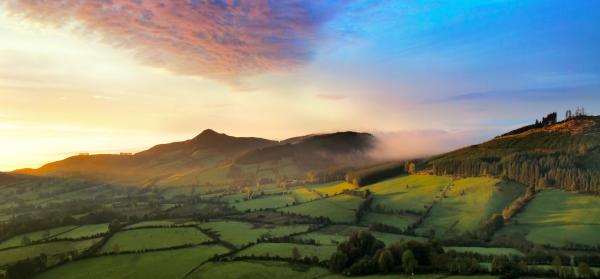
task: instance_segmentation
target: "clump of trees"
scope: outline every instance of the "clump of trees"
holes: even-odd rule
[[[402,161],[400,162],[394,162],[381,164],[374,166],[349,172],[346,174],[345,179],[346,182],[351,183],[359,187],[368,185],[382,181],[402,174],[411,173],[416,173],[416,164],[413,162],[408,162]]]

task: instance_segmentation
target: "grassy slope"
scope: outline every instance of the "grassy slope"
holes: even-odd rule
[[[38,256],[43,253],[50,256],[74,251],[80,252],[85,250],[98,241],[99,241],[98,237],[97,239],[84,240],[80,241],[66,241],[52,242],[21,247],[0,251],[0,266],[10,263],[29,258],[33,258]]]
[[[509,225],[497,233],[497,235],[509,235],[513,233],[525,234],[527,239],[535,243],[544,244],[549,244],[555,246],[562,246],[567,240],[576,243],[597,246],[600,242],[600,197],[557,190],[546,190],[537,194],[524,210],[514,218],[515,223]]]
[[[451,178],[444,176],[422,175],[409,175],[399,177],[374,184],[363,188],[369,190],[376,195],[372,206],[383,205],[386,210],[410,210],[420,212],[424,211],[426,206],[430,206],[435,198],[445,186],[451,183]]]
[[[263,256],[267,254],[271,256],[279,256],[285,258],[292,258],[292,250],[295,246],[299,252],[301,257],[309,256],[310,257],[317,256],[321,260],[328,260],[332,254],[336,251],[336,247],[329,245],[319,246],[303,244],[285,243],[261,243],[243,250],[235,255],[241,256],[258,255]]]
[[[446,197],[433,206],[432,210],[424,222],[419,228],[420,231],[434,229],[437,237],[449,237],[463,232],[475,230],[484,224],[493,213],[501,213],[503,209],[509,205],[512,201],[523,193],[525,189],[522,185],[514,183],[503,183],[497,179],[485,177],[457,179],[446,193]]]
[[[0,250],[5,248],[22,246],[22,241],[23,237],[27,237],[32,241],[37,241],[45,239],[73,229],[77,226],[62,226],[64,227],[51,228],[53,229],[39,231],[35,232],[18,235],[11,238],[1,243],[0,244]]]
[[[290,264],[286,262],[266,261],[239,261],[235,262],[209,263],[204,265],[190,276],[190,278],[218,278],[222,279],[247,278],[285,279],[294,278],[318,278],[330,274],[328,270],[323,268],[294,264]]]
[[[315,217],[329,217],[333,222],[342,223],[350,223],[354,222],[355,210],[364,199],[350,195],[343,194],[332,197],[292,206],[279,209],[282,212],[293,213]]]
[[[101,278],[109,279],[122,278],[162,278],[166,279],[175,278],[181,278],[195,267],[215,254],[227,253],[227,249],[220,246],[199,246],[199,247],[147,253],[107,256],[97,257],[70,263],[56,268],[41,274],[38,278],[70,278],[74,279]]]
[[[138,251],[146,249],[154,249],[165,248],[190,244],[198,244],[212,240],[196,228],[185,227],[183,228],[156,228],[129,230],[120,232],[111,237],[109,241],[103,246],[99,253],[111,253],[116,244],[121,251]]]
[[[83,237],[89,237],[102,234],[108,233],[108,222],[103,224],[84,225],[74,229],[58,235],[53,239],[75,239]]]
[[[220,235],[220,239],[228,242],[238,247],[251,242],[255,242],[257,238],[264,236],[268,236],[272,237],[289,235],[294,233],[306,231],[309,227],[308,225],[292,225],[286,226],[264,225],[233,221],[214,221],[216,222],[200,223],[198,226],[204,229],[210,229],[219,233]]]

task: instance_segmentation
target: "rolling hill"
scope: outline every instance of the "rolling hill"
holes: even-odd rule
[[[242,178],[255,180],[265,176],[265,170],[271,172],[266,175],[272,180],[281,175],[289,179],[303,177],[307,170],[339,164],[351,164],[356,161],[366,159],[366,153],[373,145],[373,136],[365,133],[347,132],[302,136],[279,142],[260,138],[248,137],[234,137],[207,129],[192,139],[184,141],[158,145],[136,154],[105,154],[73,156],[60,161],[49,163],[37,169],[22,169],[12,172],[16,174],[24,174],[42,176],[77,177],[101,182],[128,185],[154,185],[175,186],[205,184],[228,184],[233,180]]]
[[[484,143],[470,146],[429,159],[426,163],[436,174],[450,174],[466,176],[493,175],[513,180],[536,188],[555,187],[567,190],[600,193],[600,116],[580,116],[555,123],[539,124],[530,125],[502,135]]]

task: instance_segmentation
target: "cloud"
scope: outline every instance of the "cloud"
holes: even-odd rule
[[[346,5],[346,1],[252,0],[218,0],[212,1],[190,0],[157,0],[153,1],[133,0],[57,0],[49,1],[9,0],[5,3],[10,13],[34,21],[57,26],[66,26],[75,21],[84,26],[85,31],[94,31],[110,44],[133,50],[137,58],[146,64],[182,74],[207,77],[236,84],[244,77],[267,72],[291,69],[312,59],[321,26],[334,17]]]
[[[392,132],[373,132],[377,139],[377,143],[374,150],[371,152],[371,156],[377,159],[385,160],[400,159],[411,159],[429,156],[439,154],[463,147],[470,144],[478,143],[491,138],[499,133],[498,131],[486,130],[445,130],[431,129],[429,130],[408,130]]]
[[[562,86],[558,87],[552,87],[510,90],[479,92],[468,93],[430,101],[433,103],[456,102],[485,101],[523,101],[538,102],[542,101],[571,100],[575,98],[596,98],[596,93],[599,87],[597,86]]]

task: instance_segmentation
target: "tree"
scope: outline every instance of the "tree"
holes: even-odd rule
[[[562,263],[560,256],[557,255],[553,257],[552,265],[556,274],[558,275],[559,274],[561,269]]]
[[[110,223],[108,228],[110,233],[114,233],[118,231],[120,228],[121,224],[119,220],[117,219],[115,219]]]
[[[578,269],[578,273],[580,278],[592,278],[594,275],[593,271],[591,269],[587,263],[583,262],[579,262]]]
[[[406,250],[402,255],[402,265],[403,269],[406,274],[413,274],[418,264],[417,260],[415,259],[414,255],[411,250]]]
[[[301,259],[300,258],[301,256],[299,251],[297,247],[293,247],[292,252],[292,259],[295,260]]]
[[[508,262],[506,256],[494,256],[491,263],[491,268],[492,274],[503,274],[507,268]]]
[[[411,174],[415,174],[416,172],[416,167],[415,163],[411,162],[409,162],[407,168],[407,172]]]
[[[392,271],[394,266],[394,259],[392,254],[389,249],[383,249],[379,255],[377,262],[379,269],[382,273],[388,273]]]
[[[343,271],[347,264],[348,260],[348,258],[345,254],[340,251],[336,251],[330,258],[329,263],[330,270],[336,273],[339,273]]]

